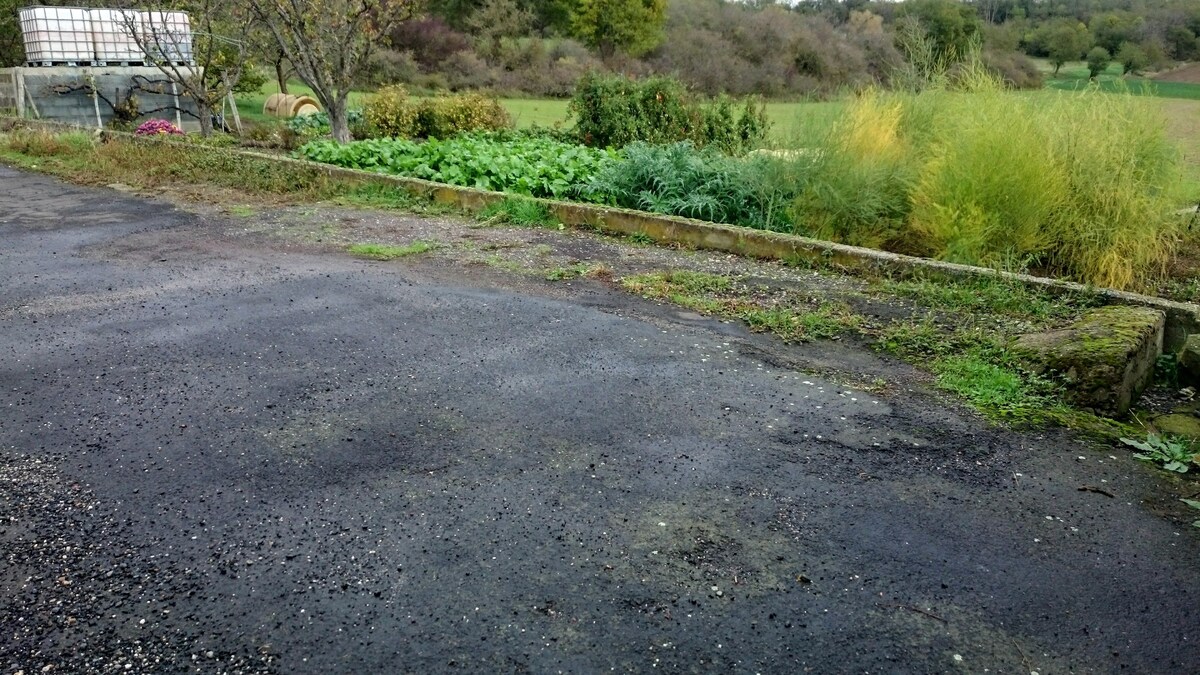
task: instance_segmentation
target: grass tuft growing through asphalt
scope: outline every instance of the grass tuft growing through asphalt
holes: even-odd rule
[[[563,223],[549,211],[545,205],[532,199],[516,197],[507,197],[482,209],[477,216],[478,220],[486,224],[508,224],[527,227],[537,227],[559,229],[565,229]]]
[[[622,287],[644,297],[666,300],[706,314],[744,321],[753,331],[773,333],[787,342],[802,342],[820,339],[834,339],[859,327],[862,318],[838,303],[812,303],[790,293],[764,295],[761,290],[738,284],[730,277],[694,271],[673,271],[629,276],[621,280]]]
[[[360,244],[352,245],[347,248],[348,252],[363,257],[384,261],[420,254],[433,250],[439,246],[435,243],[420,241],[416,241],[406,245],[400,246],[377,244]]]
[[[1071,317],[1083,307],[1099,306],[1103,302],[1098,294],[1079,294],[1057,297],[1022,284],[999,278],[979,278],[952,282],[936,282],[922,279],[897,281],[888,279],[880,283],[880,290],[887,295],[909,298],[919,305],[948,312],[983,313],[1038,323],[1050,322]]]

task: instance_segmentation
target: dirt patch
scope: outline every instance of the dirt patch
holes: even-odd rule
[[[1187,65],[1156,76],[1153,78],[1159,81],[1195,84],[1200,84],[1200,63]]]

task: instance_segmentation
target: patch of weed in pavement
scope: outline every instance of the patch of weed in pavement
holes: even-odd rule
[[[774,333],[788,342],[798,342],[807,340],[834,339],[854,328],[860,323],[861,317],[852,313],[844,307],[828,303],[820,305],[814,310],[798,310],[788,307],[761,308],[748,306],[741,310],[739,317],[754,330]]]
[[[752,330],[773,333],[788,342],[801,342],[819,339],[834,339],[856,329],[863,319],[838,303],[815,303],[788,292],[765,295],[758,289],[748,287],[727,276],[688,271],[673,271],[629,276],[621,280],[623,288],[645,297],[666,300],[703,313],[746,322]]]
[[[435,243],[420,241],[416,241],[406,245],[400,246],[377,244],[358,244],[350,246],[346,249],[352,254],[377,260],[388,260],[420,254],[433,250],[439,246]]]
[[[477,217],[480,222],[486,224],[509,224],[526,227],[537,227],[557,229],[565,229],[563,223],[549,211],[545,205],[532,199],[515,197],[507,197],[486,207],[479,212]]]
[[[611,276],[611,271],[606,265],[595,263],[592,264],[582,263],[554,268],[545,271],[545,279],[552,281],[573,279],[578,277],[601,278],[606,278]]]
[[[620,283],[626,290],[650,298],[664,300],[709,315],[744,321],[752,330],[771,333],[790,343],[858,335],[878,349],[933,373],[937,387],[958,396],[993,421],[1040,424],[1053,423],[1108,437],[1127,432],[1130,426],[1069,407],[1063,400],[1061,385],[1028,369],[1006,348],[1010,337],[1024,330],[1074,318],[1090,300],[1049,296],[1001,281],[942,285],[931,282],[884,282],[875,293],[886,297],[888,291],[934,307],[921,316],[875,325],[840,303],[816,300],[793,292],[748,285],[733,277],[692,271],[674,271],[626,276]]]
[[[361,184],[346,190],[333,200],[336,204],[362,207],[410,210],[422,205],[425,200],[419,200],[408,191],[398,186],[389,186],[374,184]]]
[[[1019,320],[1041,325],[1072,318],[1085,309],[1102,304],[1099,294],[1073,294],[1056,296],[1023,284],[999,278],[982,278],[950,282],[938,282],[927,280],[882,280],[877,286],[877,293],[886,296],[906,298],[923,307],[949,313],[960,314],[964,312]]]
[[[1200,469],[1200,454],[1196,450],[1194,441],[1178,437],[1150,434],[1143,440],[1125,437],[1120,439],[1122,443],[1141,451],[1132,456],[1137,459],[1157,465],[1165,470],[1177,473],[1186,473],[1191,469]]]

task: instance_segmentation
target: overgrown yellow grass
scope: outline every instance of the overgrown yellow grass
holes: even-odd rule
[[[1179,183],[1175,150],[1168,140],[1159,100],[1095,90],[1033,96],[1010,91],[985,73],[969,70],[954,83],[916,93],[869,92],[853,100],[843,120],[820,141],[820,157],[795,208],[798,228],[820,237],[958,262],[1021,270],[1030,268],[1106,287],[1128,288],[1141,286],[1163,274],[1180,230],[1174,191]]]

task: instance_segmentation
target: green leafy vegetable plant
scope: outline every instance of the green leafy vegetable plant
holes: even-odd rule
[[[1182,502],[1195,509],[1200,510],[1200,501],[1195,500],[1191,499],[1181,499]],[[1200,528],[1200,519],[1199,519],[1192,522],[1192,526]]]
[[[460,135],[443,141],[433,139],[420,143],[403,139],[372,139],[341,144],[328,140],[310,142],[300,149],[300,155],[310,160],[352,168],[423,179],[467,187],[539,197],[563,197],[578,184],[589,180],[601,166],[616,155],[612,152],[564,143],[541,137],[533,137],[504,140],[481,133]]]
[[[1120,438],[1121,442],[1136,449],[1142,451],[1133,455],[1137,459],[1157,464],[1166,470],[1178,473],[1187,473],[1189,469],[1200,463],[1200,455],[1195,452],[1191,443],[1185,443],[1179,440],[1151,434],[1144,441],[1128,438]]]

